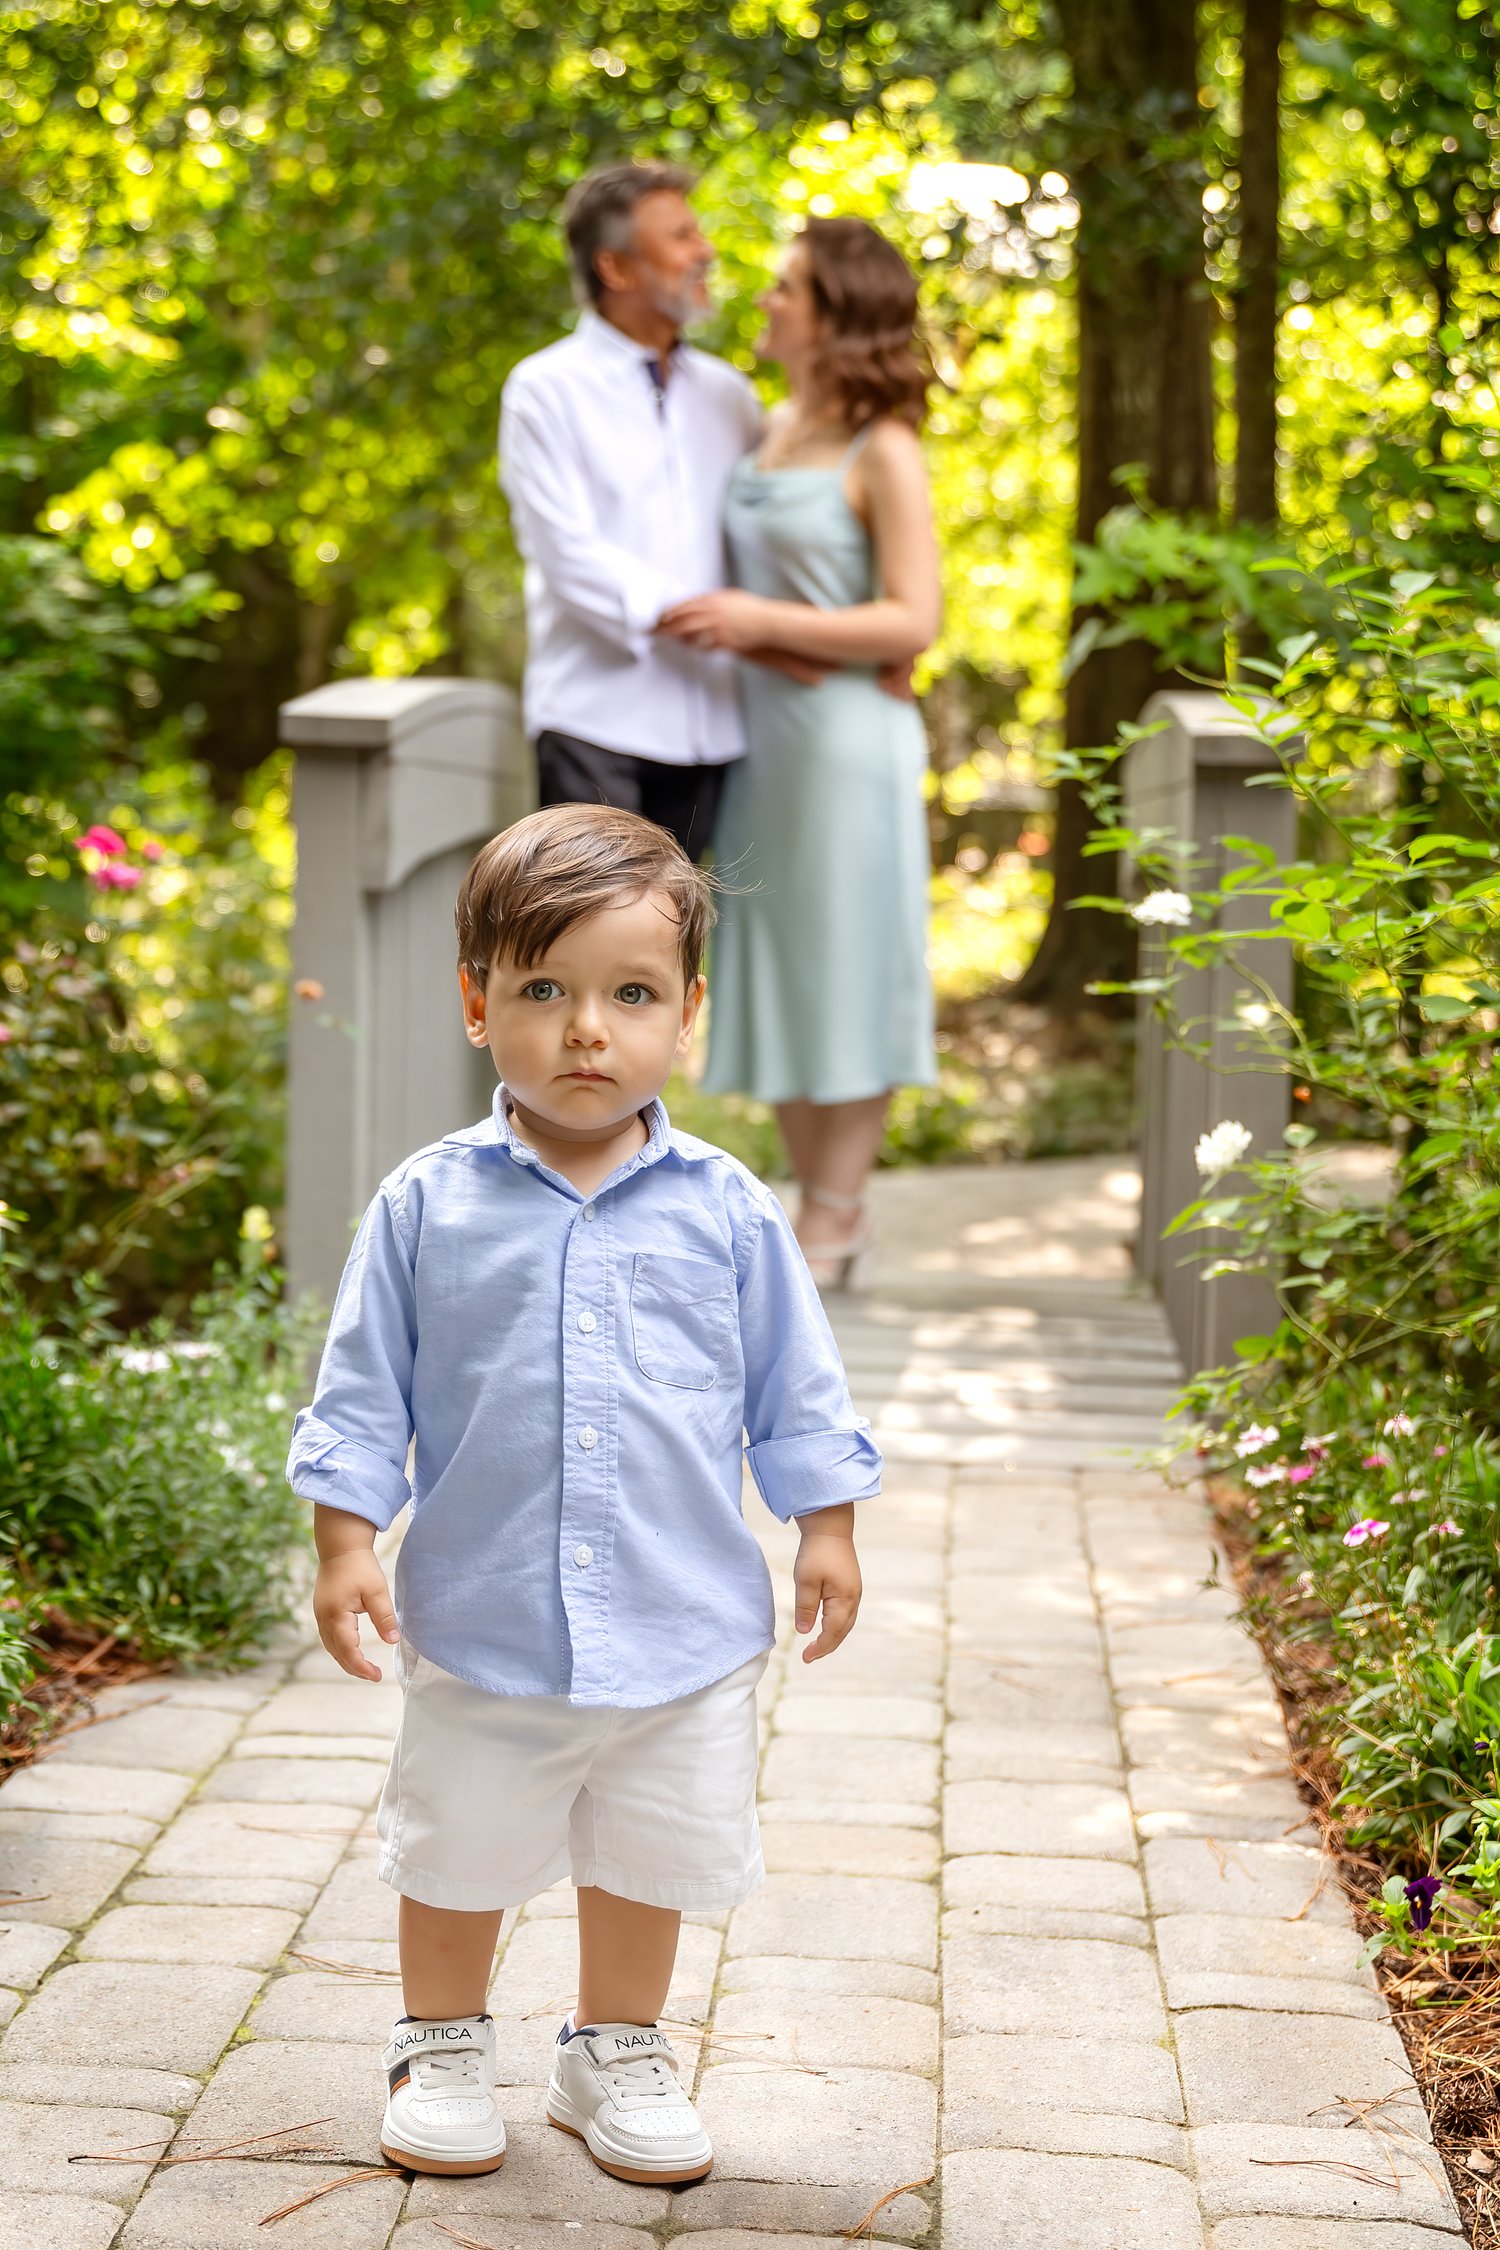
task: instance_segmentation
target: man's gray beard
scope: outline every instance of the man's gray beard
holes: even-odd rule
[[[714,310],[705,284],[686,285],[679,291],[663,290],[653,296],[654,309],[664,318],[671,321],[680,331],[707,320]]]

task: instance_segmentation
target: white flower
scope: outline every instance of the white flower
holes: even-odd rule
[[[1383,1434],[1392,1437],[1404,1437],[1414,1433],[1415,1423],[1405,1411],[1400,1410],[1383,1424]]]
[[[1269,1425],[1264,1426],[1251,1424],[1235,1443],[1234,1450],[1237,1458],[1244,1459],[1279,1439],[1280,1432],[1278,1427]]]
[[[1254,1488],[1262,1488],[1284,1481],[1287,1475],[1286,1464],[1267,1464],[1249,1467],[1245,1473],[1245,1481]]]
[[[237,1447],[221,1444],[218,1449],[225,1466],[236,1474],[251,1474],[256,1466],[250,1456]]]
[[[1188,927],[1192,919],[1192,902],[1186,894],[1169,889],[1159,889],[1148,894],[1131,908],[1131,916],[1140,926],[1165,926]]]
[[[285,1411],[287,1402],[283,1394],[276,1391],[267,1392],[264,1402],[267,1409],[275,1414]]]
[[[1194,1152],[1194,1160],[1200,1175],[1207,1179],[1213,1179],[1232,1168],[1250,1148],[1253,1136],[1249,1129],[1237,1121],[1227,1120],[1221,1122],[1198,1139]]]
[[[173,1366],[173,1359],[171,1353],[163,1349],[132,1347],[121,1347],[115,1355],[120,1366],[130,1372],[148,1374],[167,1371]]]
[[[175,1343],[169,1349],[176,1358],[187,1360],[199,1360],[222,1356],[222,1346],[214,1342],[203,1340],[188,1340]]]

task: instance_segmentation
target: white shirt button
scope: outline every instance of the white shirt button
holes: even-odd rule
[[[599,1433],[590,1425],[584,1425],[578,1434],[578,1445],[587,1452],[592,1451],[597,1444]]]
[[[579,1331],[586,1335],[594,1334],[598,1324],[595,1316],[591,1311],[585,1310],[578,1316],[577,1325]]]
[[[588,1569],[594,1559],[592,1550],[587,1544],[582,1544],[574,1549],[572,1558],[577,1568],[582,1571]]]
[[[596,1207],[592,1202],[583,1204],[581,1216],[586,1221],[594,1221],[596,1214]]]

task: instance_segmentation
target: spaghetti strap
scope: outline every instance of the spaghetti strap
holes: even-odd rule
[[[842,456],[838,465],[838,474],[844,475],[859,457],[876,426],[876,418],[872,418],[858,430]]]

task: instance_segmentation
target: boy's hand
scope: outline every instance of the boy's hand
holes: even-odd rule
[[[379,1635],[387,1643],[399,1642],[400,1631],[384,1571],[373,1554],[374,1526],[348,1513],[319,1506],[315,1511],[315,1532],[320,1559],[313,1596],[314,1617],[324,1646],[342,1668],[355,1677],[379,1681],[384,1675],[360,1650],[358,1616],[367,1614]]]
[[[794,1569],[796,1632],[810,1634],[821,1613],[821,1632],[801,1653],[807,1664],[833,1652],[845,1640],[857,1617],[862,1591],[862,1580],[853,1539],[853,1505],[845,1503],[799,1519],[801,1541]]]

